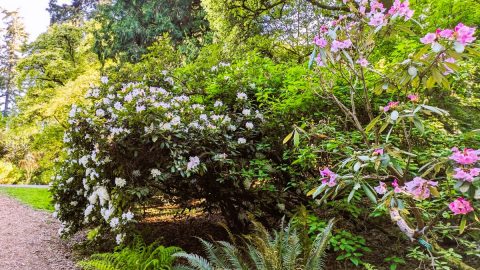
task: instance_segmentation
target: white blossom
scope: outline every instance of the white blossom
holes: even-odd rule
[[[122,178],[118,177],[116,177],[115,180],[115,184],[117,187],[121,187],[120,188],[125,186],[126,184],[126,180]]]
[[[190,157],[189,160],[188,164],[187,165],[187,171],[189,171],[195,168],[200,164],[200,160],[199,157],[195,156],[194,157]]]
[[[253,129],[254,126],[252,122],[247,122],[245,125],[247,129]]]
[[[249,109],[243,109],[242,112],[243,115],[248,116],[251,114],[251,110]]]
[[[237,92],[237,99],[240,100],[246,100],[247,98],[247,94],[243,92],[239,92],[238,94]]]
[[[107,76],[102,76],[101,79],[100,79],[103,84],[107,84],[108,82],[109,81]]]
[[[96,111],[96,115],[97,117],[101,117],[105,116],[105,111],[102,109],[97,109]]]
[[[239,144],[245,144],[246,143],[246,139],[242,137],[240,139],[239,137],[237,141],[238,143]]]
[[[116,228],[119,224],[119,218],[115,217],[110,220],[110,224],[111,228]]]
[[[151,174],[153,177],[157,177],[161,175],[161,171],[159,169],[153,168],[155,169],[151,169]]]
[[[133,213],[129,211],[130,212],[124,213],[122,214],[122,218],[128,221],[132,220],[134,218],[134,214]]]
[[[214,107],[219,107],[223,106],[223,102],[219,100],[218,100],[214,103]]]

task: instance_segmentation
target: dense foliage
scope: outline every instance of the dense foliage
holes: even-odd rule
[[[158,1],[77,1],[62,7],[51,1],[52,21],[59,22],[24,48],[24,56],[16,65],[15,76],[18,88],[24,92],[13,107],[16,113],[2,119],[3,130],[0,134],[1,180],[11,182],[51,182],[57,217],[64,223],[63,234],[70,235],[82,230],[91,230],[97,239],[110,239],[120,245],[131,241],[139,223],[145,222],[145,209],[168,205],[221,216],[234,232],[247,231],[253,219],[262,223],[256,235],[245,238],[245,245],[203,241],[208,259],[187,252],[175,255],[189,261],[194,269],[226,268],[245,269],[321,269],[308,266],[307,254],[314,238],[332,225],[325,221],[335,217],[337,226],[328,242],[328,262],[347,269],[351,267],[409,269],[418,260],[419,268],[472,269],[479,266],[478,259],[480,179],[480,101],[478,77],[479,50],[476,25],[480,24],[477,1],[398,1],[354,0],[332,1],[304,0],[253,1]],[[308,221],[290,225],[272,235],[266,231],[284,216],[293,216],[302,204],[308,209]],[[295,249],[281,249],[287,242]]]

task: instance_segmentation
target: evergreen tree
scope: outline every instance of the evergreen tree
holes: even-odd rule
[[[3,100],[3,116],[7,115],[14,101],[16,96],[18,96],[19,92],[15,85],[16,67],[17,63],[20,58],[20,50],[22,45],[26,42],[27,36],[22,19],[16,9],[15,11],[1,10],[3,16],[2,21],[5,26],[2,30],[3,34],[3,38],[0,45],[0,74],[2,79],[1,90],[1,96]]]
[[[169,33],[173,41],[178,44],[186,38],[201,38],[208,28],[207,22],[204,18],[204,13],[199,0],[118,0],[109,5],[102,5],[96,18],[101,24],[101,29],[96,34],[96,40],[95,49],[101,60],[112,58],[135,62],[139,60],[141,56],[152,43],[164,33]]]

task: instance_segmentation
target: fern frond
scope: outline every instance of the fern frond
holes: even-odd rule
[[[189,254],[185,252],[178,252],[172,255],[174,257],[182,258],[186,259],[193,268],[193,269],[200,270],[214,270],[214,269],[210,263],[204,258],[198,255],[194,254]]]

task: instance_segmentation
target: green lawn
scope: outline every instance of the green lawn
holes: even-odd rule
[[[35,209],[44,210],[51,212],[54,210],[53,206],[51,203],[51,195],[48,189],[40,188],[32,188],[10,187],[0,187],[0,193],[6,194]]]

